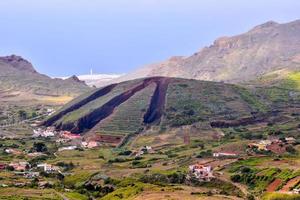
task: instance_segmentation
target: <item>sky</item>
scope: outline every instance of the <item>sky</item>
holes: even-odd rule
[[[209,46],[217,37],[236,35],[247,31],[255,26],[271,20],[283,23],[300,19],[300,0],[179,0],[42,0],[0,0],[0,56],[15,54],[19,55],[32,62],[35,68],[40,72],[55,77],[73,75],[88,74],[91,68],[96,73],[107,73],[112,74],[127,73],[144,65],[161,61],[176,55],[189,56],[205,46]]]

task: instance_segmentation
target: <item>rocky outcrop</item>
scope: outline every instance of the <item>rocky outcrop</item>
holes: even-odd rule
[[[0,61],[2,61],[2,62],[12,66],[14,68],[18,70],[34,73],[37,73],[32,64],[28,61],[19,56],[13,55],[9,55],[11,56],[0,57]]]
[[[84,84],[86,84],[85,81],[80,80],[76,75],[74,75],[72,76],[67,79],[66,80],[66,81],[79,83]]]

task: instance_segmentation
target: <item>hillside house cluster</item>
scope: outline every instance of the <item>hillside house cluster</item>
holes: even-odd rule
[[[294,144],[296,141],[296,139],[292,137],[287,137],[283,139],[262,140],[257,142],[256,142],[248,144],[248,148],[252,149],[256,149],[260,151],[268,151],[279,154],[284,153],[286,150],[286,146],[290,144]]]
[[[58,135],[58,138],[56,139],[56,143],[63,144],[70,142],[72,142],[72,145],[79,145],[81,143],[82,137],[80,135],[71,133],[72,132],[66,131],[60,131]],[[64,149],[67,150],[69,149]]]
[[[197,163],[198,164],[190,165],[189,168],[189,173],[187,178],[189,179],[193,177],[197,179],[199,181],[211,181],[212,178],[214,178],[213,173],[212,167],[208,165],[205,165]]]
[[[47,127],[46,129],[40,128],[33,130],[33,132],[34,132],[32,137],[45,137],[45,138],[49,137],[53,137],[57,136],[58,139],[55,141],[58,143],[65,143],[72,140],[76,140],[79,139],[79,141],[82,137],[80,135],[71,133],[70,131],[57,131],[56,132],[55,127]]]
[[[17,162],[12,162],[8,164],[2,163],[0,163],[0,170],[5,170],[9,167],[11,167],[15,174],[16,175],[20,175],[30,179],[31,178],[35,178],[39,176],[40,175],[40,171],[42,171],[49,174],[52,173],[61,173],[59,168],[60,167],[45,163],[38,164],[36,167],[32,167],[28,162],[24,161],[21,161]]]
[[[39,128],[35,130],[33,130],[34,134],[33,133],[33,137],[53,137],[57,135],[58,133],[55,129],[54,127],[48,127],[45,129]]]

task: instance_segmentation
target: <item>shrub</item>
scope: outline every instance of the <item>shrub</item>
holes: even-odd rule
[[[295,154],[296,152],[296,150],[293,146],[289,145],[286,147],[286,151],[292,154]]]
[[[47,152],[48,151],[47,147],[44,143],[40,142],[34,142],[33,147],[31,150],[37,152]]]
[[[128,156],[132,154],[132,151],[128,150],[124,151],[123,151],[118,154],[121,155]]]
[[[241,180],[241,176],[239,174],[235,174],[231,176],[230,179],[234,182],[240,182]]]

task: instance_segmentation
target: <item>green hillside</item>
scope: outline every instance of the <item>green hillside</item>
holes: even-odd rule
[[[113,135],[124,136],[131,134],[138,133],[150,127],[156,127],[162,130],[167,128],[178,127],[185,125],[191,125],[197,123],[213,123],[213,126],[227,126],[227,123],[237,126],[241,123],[251,123],[267,113],[269,109],[268,105],[263,101],[251,90],[238,86],[229,84],[174,78],[154,77],[119,83],[95,90],[79,97],[69,103],[56,113],[45,121],[43,125],[50,126],[54,126],[58,129],[65,130],[69,130],[75,133],[86,134],[89,136],[100,135]]]

